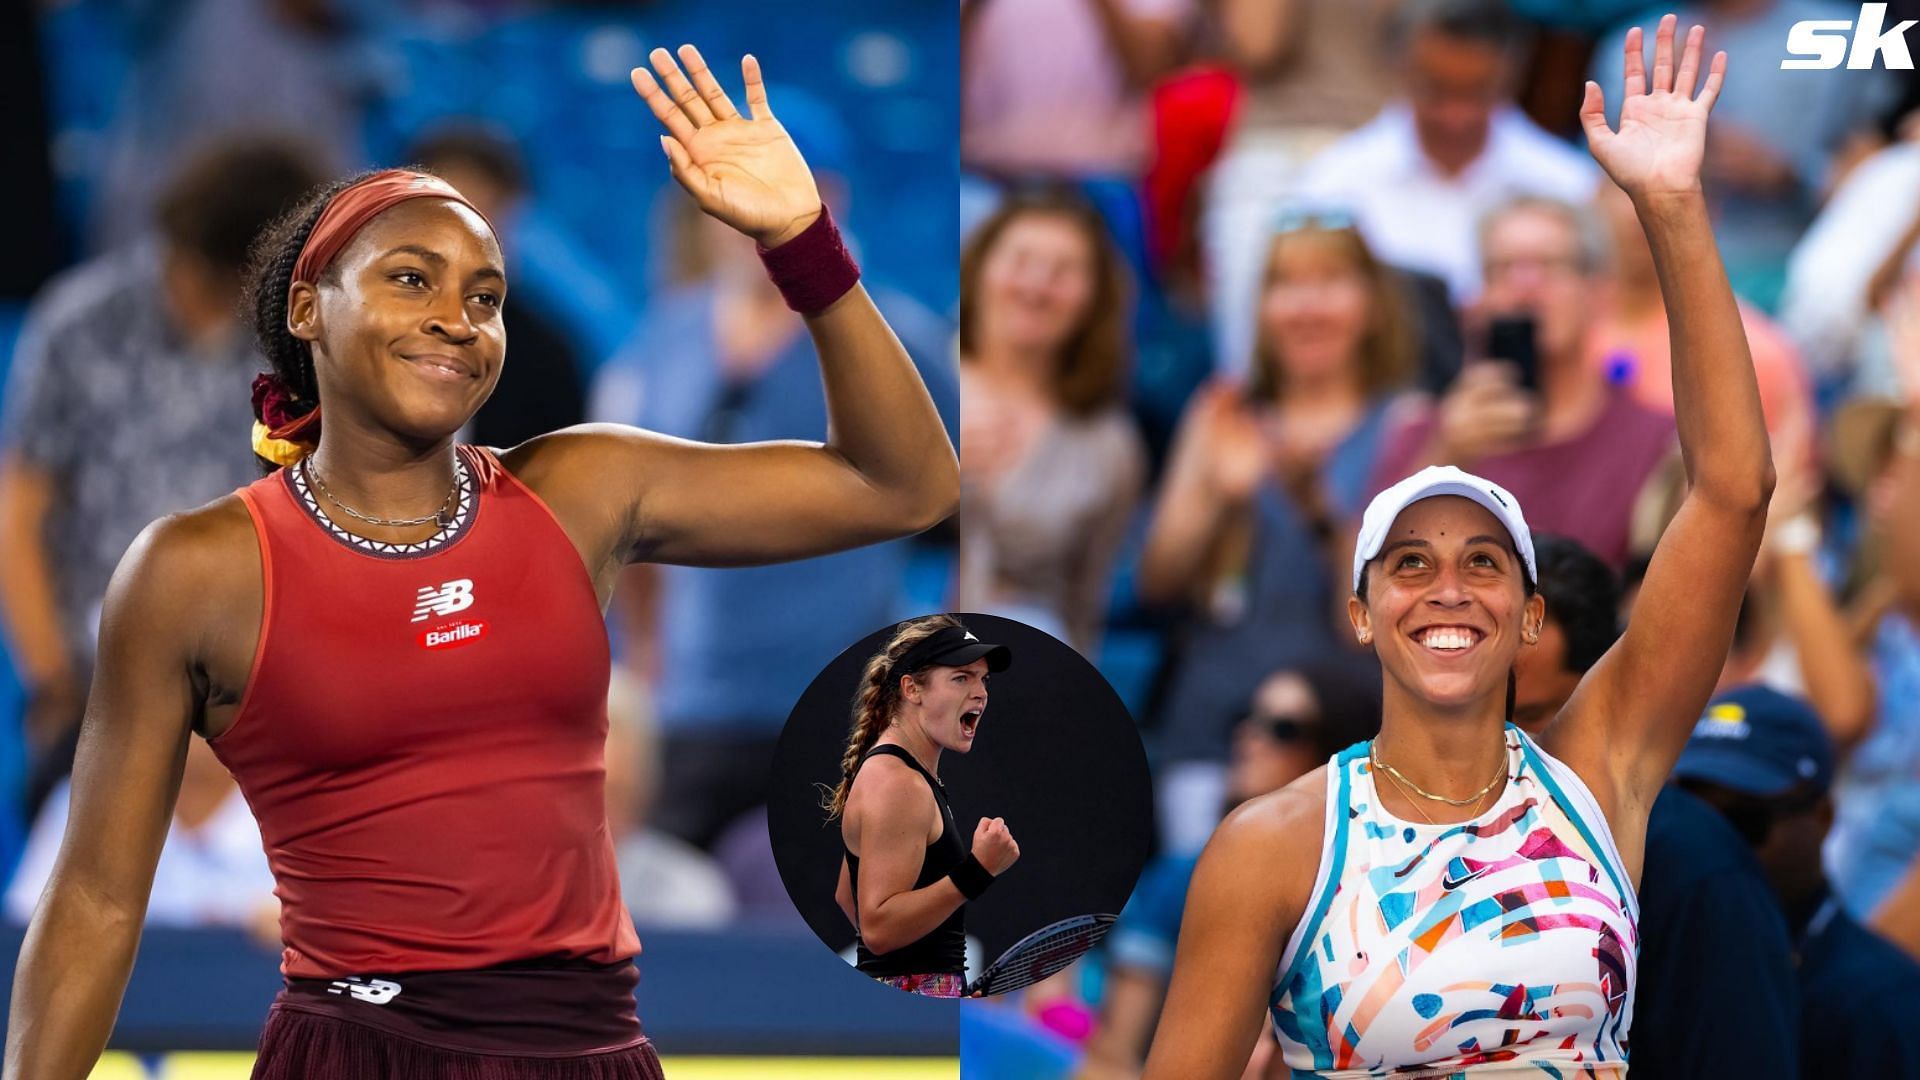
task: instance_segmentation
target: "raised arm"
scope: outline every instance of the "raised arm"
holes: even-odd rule
[[[629,559],[705,565],[740,565],[806,557],[918,532],[949,516],[958,500],[958,464],[936,408],[911,359],[862,287],[857,284],[824,307],[802,312],[820,360],[830,431],[825,444],[788,442],[719,447],[663,437],[615,425],[585,425],[525,445],[534,457],[559,458],[559,470],[534,466],[578,500],[623,518]],[[811,251],[824,245],[816,225],[824,210],[811,172],[770,108],[757,60],[742,59],[748,115],[740,114],[694,48],[681,47],[686,74],[664,48],[650,54],[655,74],[634,68],[633,84],[668,132],[660,139],[674,177],[707,213],[752,237],[766,251],[797,242]]]
[[[1693,27],[1675,65],[1674,16],[1660,22],[1651,74],[1644,69],[1641,32],[1636,28],[1627,37],[1625,92],[1618,132],[1606,124],[1600,87],[1589,82],[1580,115],[1596,159],[1632,200],[1650,243],[1671,327],[1676,422],[1689,491],[1655,550],[1632,620],[1621,639],[1593,668],[1549,734],[1550,744],[1595,788],[1635,865],[1646,813],[1691,732],[1725,663],[1738,610],[1762,536],[1774,475],[1757,385],[1739,313],[1715,245],[1700,179],[1708,115],[1725,78],[1725,54],[1715,54],[1699,95],[1693,93],[1701,68],[1703,30]]]
[[[149,526],[124,557],[109,586],[101,626],[100,654],[75,761],[69,821],[57,860],[27,933],[14,978],[4,1066],[5,1080],[81,1080],[90,1073],[110,1034],[135,956],[158,858],[168,830],[198,697],[190,675],[193,631],[183,623],[193,578],[182,564],[199,556],[185,550],[193,535],[170,518]]]

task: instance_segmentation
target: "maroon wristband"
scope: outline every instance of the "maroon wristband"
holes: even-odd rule
[[[818,313],[837,301],[859,281],[859,269],[844,244],[824,202],[819,217],[798,235],[772,249],[760,248],[759,253],[768,274],[790,308],[804,315]]]

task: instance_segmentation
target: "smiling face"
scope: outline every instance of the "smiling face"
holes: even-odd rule
[[[916,725],[940,749],[964,753],[971,749],[987,702],[988,662],[983,658],[959,667],[933,666],[918,677],[902,676],[901,694],[911,709],[905,721]]]
[[[1490,512],[1467,498],[1440,495],[1413,503],[1396,518],[1379,555],[1367,566],[1367,599],[1350,598],[1349,614],[1357,635],[1375,647],[1389,684],[1439,708],[1468,708],[1497,693],[1504,699],[1506,680],[1525,637],[1537,638],[1545,610],[1542,598],[1525,594],[1523,566],[1504,527]]]
[[[1277,365],[1276,382],[1282,386],[1292,380],[1311,380],[1337,373],[1356,372],[1371,313],[1369,282],[1354,254],[1352,239],[1336,232],[1302,233],[1280,237],[1273,246],[1268,276],[1259,311],[1263,339],[1271,344],[1268,361]]]
[[[365,226],[335,260],[322,287],[297,282],[289,294],[289,324],[295,336],[314,344],[315,371],[330,418],[363,417],[376,426],[429,442],[449,437],[472,417],[496,384],[504,358],[505,335],[500,316],[507,286],[499,246],[485,220],[449,199],[416,198],[389,208]]]
[[[980,265],[978,327],[982,341],[1020,352],[1049,353],[1062,348],[1086,318],[1097,287],[1097,255],[1092,240],[1076,220],[1058,213],[1033,212],[1008,222]]]

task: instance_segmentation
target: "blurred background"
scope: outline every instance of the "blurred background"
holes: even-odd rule
[[[0,253],[0,870],[9,957],[45,883],[65,824],[66,784],[106,578],[137,531],[156,516],[201,504],[253,479],[247,385],[263,365],[234,316],[240,269],[251,236],[314,183],[365,167],[423,163],[461,187],[500,228],[514,286],[509,373],[465,438],[499,447],[581,420],[612,420],[712,442],[825,437],[825,405],[805,328],[770,287],[748,240],[704,218],[670,180],[653,120],[627,80],[652,47],[697,43],[736,95],[740,54],[759,57],[774,108],[815,171],[877,298],[958,435],[954,361],[958,48],[952,7],[938,2],[724,0],[600,3],[517,0],[40,0],[0,12],[2,195],[14,219]],[[835,963],[796,916],[777,879],[763,817],[772,743],[793,701],[838,649],[876,626],[941,605],[956,563],[952,533],[940,533],[805,563],[749,571],[636,568],[609,616],[619,670],[609,696],[608,799],[625,889],[646,947],[639,1011],[675,1076],[952,1076],[954,1021]],[[141,1055],[107,1062],[101,1075],[244,1076],[248,1057],[166,1057],[167,1050],[251,1050],[277,982],[273,888],[249,812],[226,773],[196,739],[114,1046]]]
[[[1290,782],[1378,727],[1378,662],[1355,649],[1344,606],[1357,517],[1373,494],[1424,464],[1457,463],[1514,491],[1538,534],[1550,630],[1520,667],[1516,721],[1538,731],[1625,624],[1649,553],[1681,496],[1666,315],[1634,209],[1586,154],[1576,117],[1585,79],[1596,79],[1617,111],[1625,30],[1673,10],[1731,58],[1707,143],[1706,189],[1729,276],[1740,299],[1781,480],[1711,724],[1810,724],[1836,769],[1782,793],[1686,774],[1663,795],[1649,830],[1634,1076],[1917,1075],[1912,1038],[1893,1017],[1920,1007],[1920,609],[1904,539],[1920,528],[1915,410],[1920,400],[1920,81],[1897,65],[1920,5],[1784,0],[1698,0],[1671,8],[1614,0],[962,0],[960,367],[963,410],[961,542],[955,608],[1005,612],[1054,631],[1098,662],[1140,722],[1155,772],[1159,853],[1095,961],[1013,1001],[965,1006],[961,1036],[968,1077],[1137,1077],[1170,973],[1192,861],[1226,808]],[[1809,19],[1892,46],[1862,69],[1782,70],[1790,27]],[[1849,995],[1833,982],[1843,952],[1874,987]],[[1837,996],[1879,1020],[1836,1015]]]

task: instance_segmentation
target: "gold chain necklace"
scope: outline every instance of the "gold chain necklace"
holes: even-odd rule
[[[1480,802],[1506,775],[1507,764],[1504,753],[1498,771],[1486,785],[1472,796],[1456,799],[1428,792],[1407,778],[1391,765],[1384,762],[1377,756],[1377,740],[1369,743],[1369,759],[1375,767],[1385,772],[1407,791],[1431,801],[1442,802],[1457,807],[1477,806]]]

